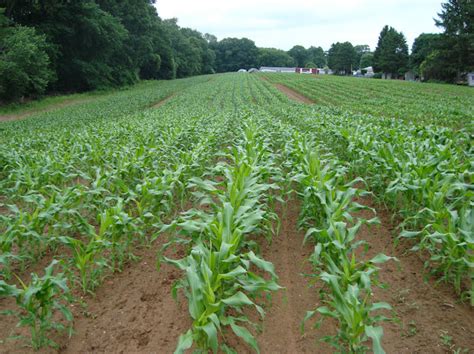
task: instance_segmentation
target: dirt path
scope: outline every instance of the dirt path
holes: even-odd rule
[[[176,96],[176,93],[174,93],[167,97],[153,104],[152,104],[150,108],[156,109],[160,107]]]
[[[90,102],[96,98],[84,98],[82,99],[68,99],[56,104],[51,104],[50,106],[37,110],[28,110],[24,112],[15,114],[8,114],[0,115],[0,122],[4,121],[8,121],[24,119],[28,117],[36,114],[54,111],[66,107],[76,105],[83,103]]]
[[[289,99],[302,103],[308,104],[312,104],[316,103],[314,101],[299,93],[291,89],[286,86],[285,85],[272,83],[278,90],[286,95]]]
[[[299,203],[291,200],[287,205],[286,214],[279,210],[279,214],[282,222],[280,235],[274,239],[271,245],[262,250],[263,257],[274,264],[276,272],[279,277],[279,284],[284,287],[272,297],[271,305],[263,322],[263,332],[257,339],[259,343],[262,353],[327,353],[332,351],[330,347],[317,340],[324,334],[334,333],[334,328],[330,322],[325,322],[318,332],[312,328],[313,322],[308,322],[304,333],[300,332],[301,322],[307,311],[311,310],[320,305],[318,294],[319,287],[310,287],[311,278],[303,275],[311,274],[311,265],[306,261],[312,252],[313,247],[309,244],[303,246],[304,233],[297,231],[297,224],[299,209]]]
[[[153,352],[172,353],[176,346],[179,335],[185,332],[191,324],[184,298],[178,304],[172,299],[171,290],[174,281],[180,277],[180,273],[173,267],[163,264],[159,272],[156,268],[156,252],[158,245],[143,252],[141,262],[133,264],[121,273],[107,281],[97,292],[96,297],[87,301],[88,305],[87,312],[75,321],[75,333],[62,353],[110,352],[117,353],[149,353]]]
[[[451,290],[451,286],[447,284],[436,284],[435,279],[423,280],[425,273],[422,261],[417,254],[408,250],[413,246],[407,242],[402,242],[398,247],[394,247],[393,236],[397,231],[391,223],[389,213],[379,209],[377,214],[381,221],[381,225],[370,228],[363,226],[360,231],[359,237],[369,242],[370,248],[366,257],[371,257],[379,253],[397,257],[400,263],[390,261],[381,265],[380,280],[388,285],[388,290],[374,288],[374,302],[385,301],[393,306],[396,322],[388,322],[383,324],[384,330],[383,346],[387,353],[441,353],[452,352],[457,349],[466,349],[470,352],[474,352],[474,309],[467,304],[458,303],[458,296]],[[358,201],[363,204],[375,207],[370,197]],[[363,211],[358,215],[370,219],[373,215],[370,211]]]
[[[307,97],[294,90],[293,90],[286,86],[282,84],[274,83],[267,79],[268,78],[262,77],[260,76],[259,78],[264,81],[267,81],[290,99],[297,102],[308,104],[315,104],[315,102]]]

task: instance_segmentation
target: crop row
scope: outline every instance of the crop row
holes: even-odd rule
[[[313,100],[319,105],[346,109],[353,112],[369,114],[402,120],[406,122],[413,122],[421,124],[428,123],[442,125],[450,127],[461,127],[468,125],[472,126],[472,118],[474,114],[470,103],[474,97],[472,91],[467,87],[457,87],[448,85],[432,84],[424,84],[386,80],[371,80],[323,75],[314,76],[303,75],[267,74],[264,77],[274,83],[280,83],[300,92],[304,95]]]
[[[412,250],[429,252],[430,256],[426,261],[426,267],[442,280],[451,282],[456,290],[463,298],[470,297],[472,303],[474,296],[474,238],[473,210],[474,194],[472,187],[474,180],[474,153],[469,125],[464,129],[451,129],[435,124],[419,124],[412,120],[407,124],[401,120],[336,111],[322,107],[297,105],[287,117],[288,120],[315,133],[320,141],[330,148],[332,152],[350,165],[351,173],[365,178],[380,203],[387,205],[394,211],[400,220],[400,237],[414,239],[416,243]]]

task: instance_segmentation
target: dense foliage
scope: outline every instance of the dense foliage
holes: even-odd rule
[[[373,60],[375,70],[387,74],[397,77],[404,74],[408,69],[408,63],[409,57],[408,52],[408,48],[405,37],[402,33],[396,31],[393,27],[385,26],[380,33],[376,49],[375,50]]]
[[[2,83],[0,93],[8,91],[9,94],[0,94],[0,100],[11,100],[22,96],[42,93],[45,89],[65,91],[83,91],[132,84],[141,79],[168,79],[215,72],[215,55],[208,42],[202,34],[193,30],[179,27],[175,19],[162,21],[158,15],[154,6],[154,0],[132,0],[119,2],[110,0],[63,1],[41,0],[21,0],[19,1],[6,1],[4,10],[7,20],[0,21],[0,41],[4,43],[1,47],[2,63],[2,70],[12,70],[13,65],[23,67],[31,59],[32,53],[18,53],[18,47],[24,47],[23,51],[36,51],[37,62],[29,66],[31,72],[29,81],[42,83],[33,85],[25,84],[23,89],[15,89],[10,82]],[[28,39],[18,37],[29,30]],[[14,49],[9,43],[17,43]],[[13,77],[14,82],[19,80]]]
[[[53,79],[54,74],[50,66],[50,61],[46,52],[47,48],[46,40],[44,35],[38,35],[33,28],[21,26],[8,29],[6,35],[0,37],[0,48],[4,48],[0,53],[0,97],[9,100],[17,99],[27,94],[36,95],[45,92],[47,85]]]
[[[442,4],[442,9],[434,23],[444,31],[440,34],[422,34],[416,38],[413,44],[410,60],[410,64],[412,69],[416,75],[425,80],[430,80],[450,82],[461,82],[466,80],[466,73],[474,71],[474,5],[472,1],[454,0],[450,0]]]
[[[351,75],[352,73],[353,65],[356,59],[356,52],[353,46],[350,42],[346,42],[342,43],[338,42],[331,46],[328,52],[328,66],[336,72],[336,73],[341,74]]]
[[[258,58],[259,52],[257,47],[252,40],[245,38],[240,39],[236,38],[226,38],[218,42],[214,42],[212,46],[216,54],[216,67],[218,72],[223,72],[236,71],[240,69],[249,69],[258,65]]]
[[[295,66],[295,62],[293,58],[286,52],[282,50],[273,48],[259,48],[258,58],[258,62],[259,66],[263,66],[286,67],[291,67]]]
[[[442,66],[436,66],[436,73],[443,75],[443,70],[446,68],[450,74],[449,78],[442,76],[439,78],[449,81],[463,80],[462,75],[468,72],[474,71],[474,3],[470,0],[450,0],[442,4],[442,11],[438,14],[439,18],[435,20],[436,25],[443,30],[440,42],[436,51],[432,53],[435,58],[434,59],[443,62]],[[435,74],[432,78],[437,78]]]

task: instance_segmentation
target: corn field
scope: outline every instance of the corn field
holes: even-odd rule
[[[297,330],[303,338],[313,332],[320,340],[312,342],[314,352],[383,353],[396,350],[392,344],[386,349],[384,327],[403,342],[407,329],[402,327],[398,302],[389,303],[391,287],[380,278],[386,266],[403,274],[405,257],[416,257],[424,267],[416,276],[420,283],[427,282],[435,290],[438,286],[471,322],[474,305],[474,167],[472,90],[432,85],[419,91],[416,85],[370,81],[354,82],[337,78],[320,79],[302,75],[267,75],[226,74],[163,82],[146,82],[132,88],[100,96],[93,101],[38,114],[24,120],[0,123],[0,309],[6,325],[0,329],[2,351],[48,348],[64,350],[76,335],[75,326],[87,312],[87,304],[108,287],[109,282],[139,264],[141,252],[152,252],[156,263],[154,277],[158,278],[166,266],[180,274],[169,288],[169,296],[185,304],[188,321],[173,339],[174,352],[265,352],[260,343],[266,316],[273,311],[272,298],[289,289],[265,250],[286,235],[281,228],[290,204],[298,206],[299,215],[293,226],[303,237],[287,241],[310,250],[300,261],[309,265],[310,273],[292,275],[304,278],[317,300],[298,317]],[[460,322],[466,333],[441,332],[439,342],[449,351],[474,350],[470,322]],[[374,233],[382,222],[378,210],[390,213],[393,229],[384,252],[371,253],[371,241],[363,236],[365,232]],[[291,101],[272,84],[283,84],[317,102],[312,106]]]

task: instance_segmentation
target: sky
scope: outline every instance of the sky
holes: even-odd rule
[[[405,35],[410,49],[415,38],[422,33],[440,32],[433,20],[441,10],[441,0],[435,0],[313,0],[288,1],[278,0],[241,0],[237,1],[215,0],[157,0],[155,5],[161,18],[165,19],[175,17],[181,27],[189,27],[204,33],[214,34],[219,40],[227,37],[250,38],[260,47],[273,47],[286,50],[297,44],[305,46],[320,46],[327,51],[332,43],[348,41],[354,45],[367,43],[373,51],[376,46],[379,34],[384,25],[391,26]]]

